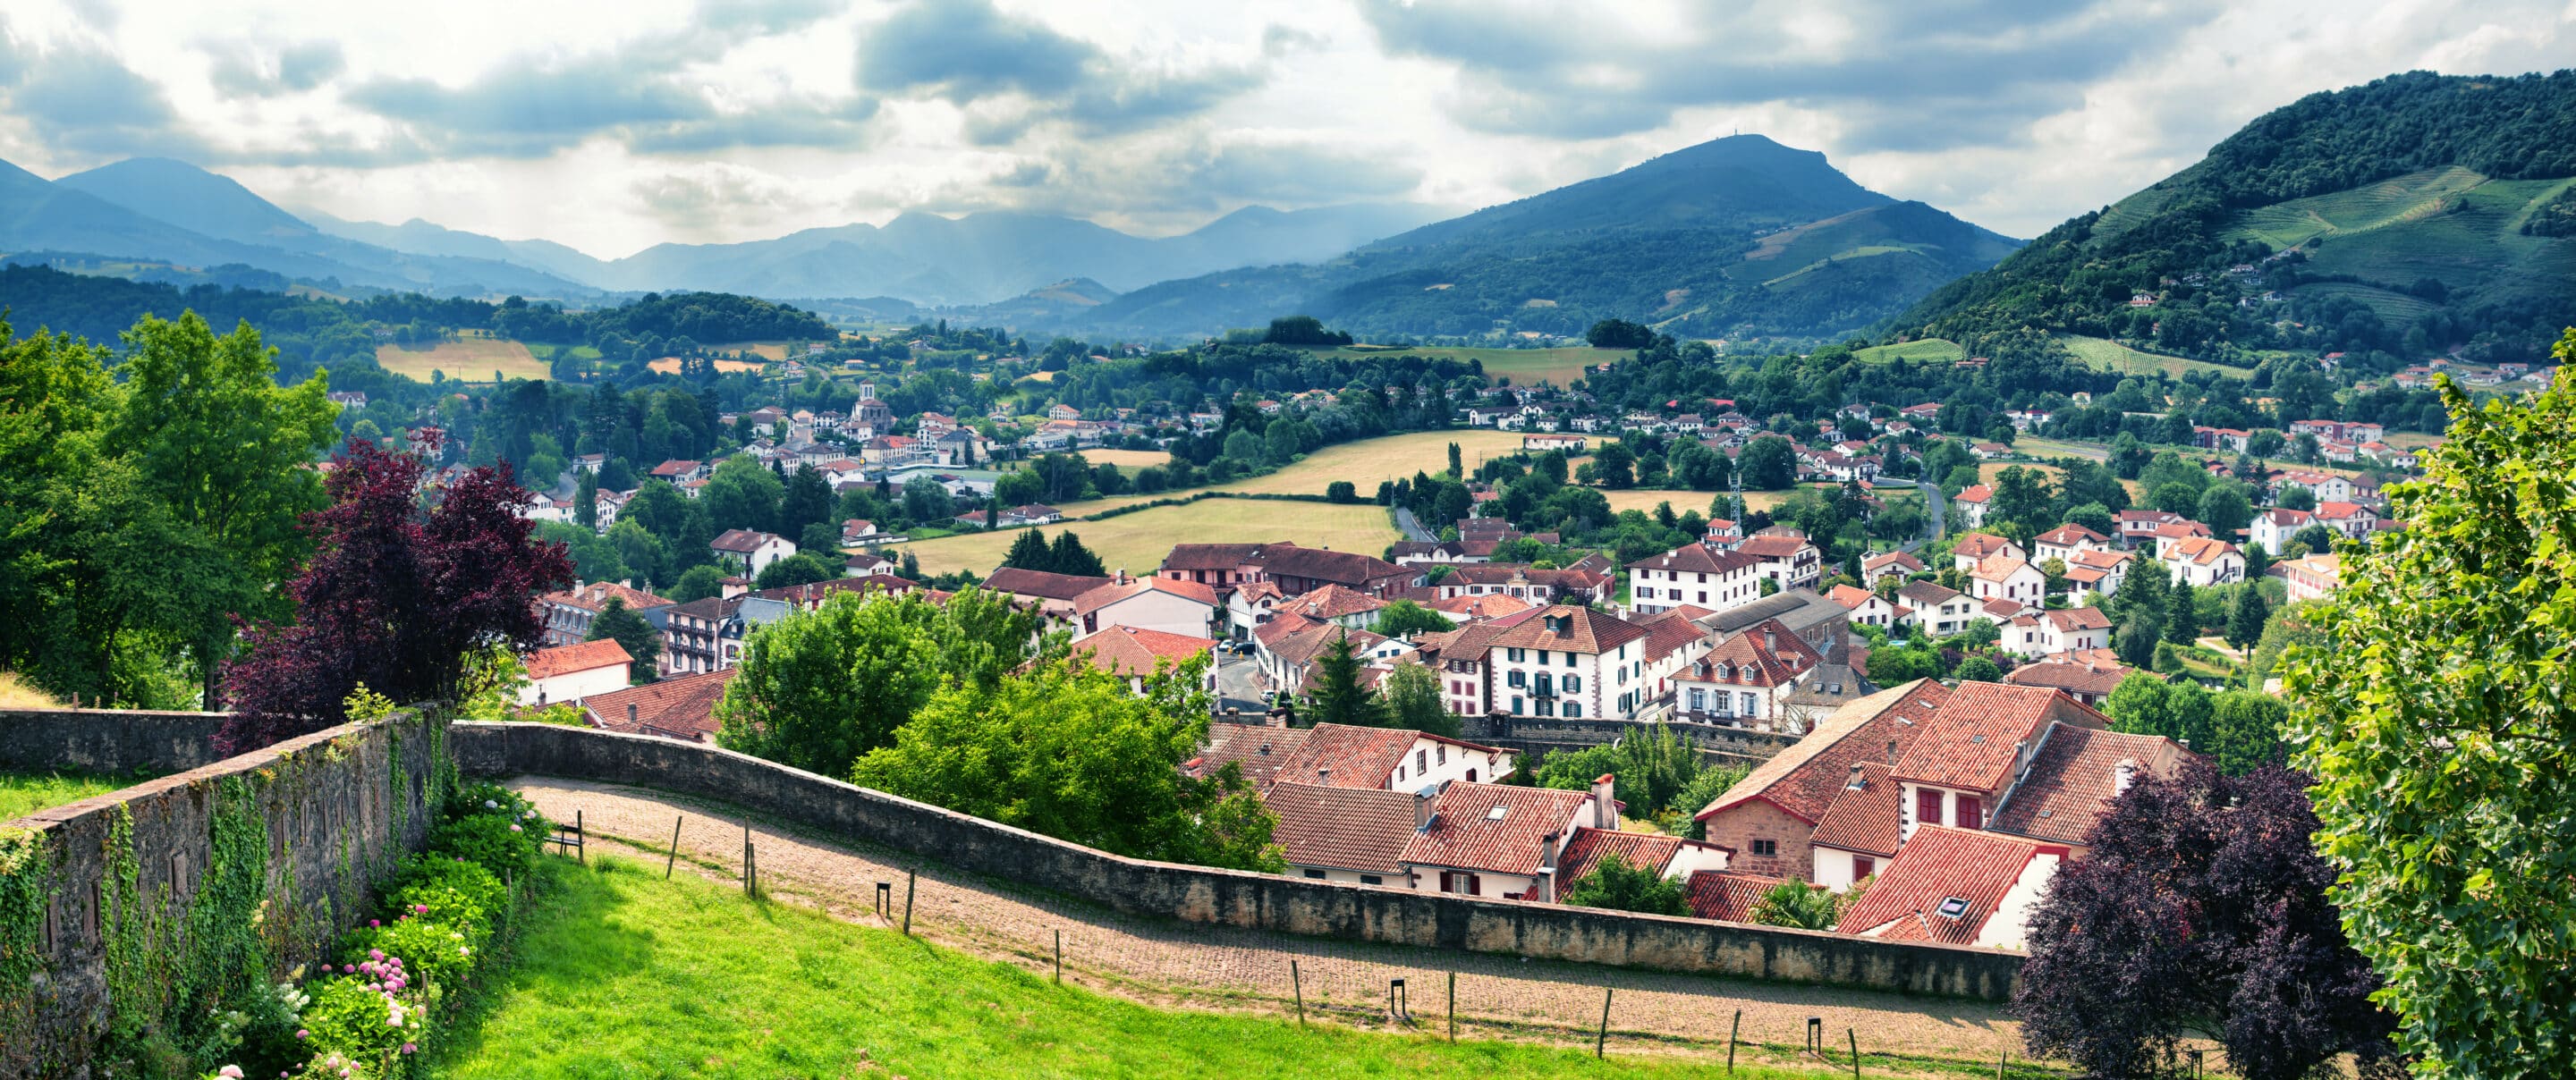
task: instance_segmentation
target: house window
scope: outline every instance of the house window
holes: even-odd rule
[[[1517,688],[1527,685],[1527,673],[1519,670],[1514,670],[1507,673],[1506,679],[1507,685]]]
[[[1564,703],[1564,716],[1571,718],[1578,718],[1582,716],[1582,706],[1577,702],[1569,702]]]
[[[1572,667],[1576,666],[1576,655],[1570,651],[1563,654],[1563,666]]]
[[[1512,706],[1510,711],[1514,714],[1520,714],[1525,711],[1522,698],[1518,696],[1514,696],[1511,700]]]
[[[1425,750],[1417,749],[1414,756],[1414,768],[1417,775],[1427,768],[1427,754]]]
[[[1360,876],[1361,883],[1367,885],[1379,885],[1383,884],[1383,878],[1379,875],[1364,874]]]
[[[1916,815],[1917,825],[1936,825],[1942,823],[1942,792],[1932,789],[1918,789]]]
[[[1875,872],[1875,857],[1856,855],[1852,858],[1853,870],[1853,879],[1857,881],[1873,876]]]
[[[1742,715],[1750,717],[1758,715],[1758,706],[1759,700],[1756,694],[1748,692],[1741,694],[1741,711]]]
[[[1981,799],[1972,796],[1962,795],[1957,798],[1957,826],[1966,829],[1980,829],[1983,823]]]
[[[1305,877],[1311,879],[1323,879],[1327,876],[1325,871],[1318,869],[1307,869],[1303,871]]]
[[[1511,648],[1507,650],[1507,660],[1516,663],[1524,661],[1524,650],[1519,648]]]
[[[1706,692],[1702,689],[1694,688],[1688,692],[1689,707],[1690,711],[1706,711]]]
[[[1434,747],[1434,763],[1445,764],[1446,757],[1445,748],[1445,744],[1440,744]]]
[[[1769,857],[1777,855],[1777,841],[1770,839],[1756,839],[1751,842],[1752,846],[1752,855]]]
[[[1562,689],[1568,693],[1580,692],[1581,687],[1581,681],[1579,676],[1573,675],[1565,675],[1562,680]]]
[[[1548,662],[1549,654],[1549,650],[1536,650],[1535,663],[1539,666],[1545,666]]]

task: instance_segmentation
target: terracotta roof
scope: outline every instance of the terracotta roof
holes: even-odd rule
[[[573,672],[584,671],[631,663],[632,658],[616,640],[603,639],[539,650],[529,655],[525,663],[527,675],[532,680],[542,680]]]
[[[2000,553],[2011,542],[2004,537],[1981,532],[1972,532],[1959,537],[1953,546],[1953,556],[1964,557],[1981,562],[1990,556]]]
[[[2045,662],[2023,665],[2006,674],[2005,682],[2012,685],[2043,687],[2063,690],[2071,694],[2107,696],[2135,669],[2115,664],[2106,666],[2077,662],[2051,660]]]
[[[1912,582],[1898,590],[1898,595],[1919,608],[1933,607],[1957,598],[1964,594],[1933,582]]]
[[[1295,631],[1266,641],[1265,646],[1274,654],[1292,663],[1304,664],[1323,656],[1327,650],[1345,638],[1349,640],[1355,653],[1363,653],[1388,639],[1364,629],[1347,629],[1337,624],[1312,622],[1300,616],[1300,621],[1310,624]],[[1287,620],[1276,617],[1270,625],[1276,625]]]
[[[1364,592],[1334,582],[1282,602],[1279,609],[1315,619],[1326,621],[1377,610],[1386,606],[1385,602]]]
[[[1540,610],[1538,616],[1521,621],[1497,638],[1494,644],[1502,647],[1565,650],[1581,653],[1599,654],[1648,636],[1647,631],[1609,615],[1586,608],[1568,605],[1553,605]],[[1550,629],[1551,619],[1563,630]]]
[[[1590,792],[1456,782],[1444,786],[1433,807],[1435,816],[1428,828],[1414,834],[1402,857],[1406,864],[1534,876],[1544,863],[1542,845],[1546,838],[1566,832],[1591,798]]]
[[[2122,762],[2130,762],[2140,774],[2171,777],[2191,754],[2174,740],[2159,736],[2120,733],[2055,723],[2048,730],[2023,779],[1996,812],[1988,828],[2048,842],[2074,844],[2088,843],[2087,835],[2118,793],[2117,771]]]
[[[1836,585],[1826,593],[1827,597],[1848,609],[1856,610],[1876,598],[1875,594],[1855,586],[1847,585]]]
[[[1919,827],[1896,857],[1879,873],[1878,878],[1843,917],[1836,930],[1850,935],[1880,931],[1877,936],[1899,940],[1923,940],[1965,945],[1973,944],[2006,895],[2044,848],[2041,844],[1992,832],[1928,825]],[[1954,898],[1965,902],[1955,917],[1941,913],[1944,902]]]
[[[1278,781],[1341,787],[1387,789],[1395,769],[1422,733],[1408,729],[1373,728],[1321,723],[1309,731],[1304,741],[1277,770]]]
[[[1953,692],[1931,680],[1923,679],[1852,701],[1821,720],[1809,734],[1760,765],[1695,816],[1703,820],[1745,801],[1760,798],[1807,822],[1819,822],[1846,781],[1852,764],[1865,760],[1887,761],[1889,741],[1895,742],[1898,756],[1904,753]]]
[[[2027,561],[2004,554],[1998,553],[1979,560],[1972,572],[1972,577],[1985,581],[2004,582],[2025,570],[2033,569]]]
[[[2207,537],[2193,537],[2177,541],[2168,552],[2173,559],[2200,565],[2209,565],[2219,561],[2229,554],[2238,554],[2238,549],[2233,544]]]
[[[1751,921],[1751,912],[1761,896],[1788,879],[1730,871],[1703,871],[1692,873],[1687,885],[1687,896],[1693,914],[1700,918],[1742,923]]]
[[[1787,558],[1812,545],[1805,538],[1758,533],[1741,541],[1734,550],[1739,553],[1763,559]]]
[[[2109,539],[2079,524],[2067,523],[2034,538],[2034,544],[2048,544],[2058,546],[2074,546],[2080,542],[2107,543]]]
[[[2103,571],[2113,570],[2137,558],[2134,552],[2093,549],[2077,552],[2070,561],[2070,568],[2081,568]]]
[[[1094,589],[1112,583],[1107,576],[1069,575],[1012,567],[1003,567],[995,570],[982,581],[982,588],[991,591],[1063,601],[1071,601]]]
[[[712,714],[727,685],[739,668],[729,668],[718,671],[682,676],[586,698],[582,704],[592,723],[609,731],[651,735],[688,741],[711,740],[718,726]],[[634,721],[628,719],[628,705],[636,706]]]
[[[1473,619],[1487,619],[1536,609],[1536,604],[1509,594],[1492,593],[1479,595],[1465,595],[1429,602],[1426,606],[1443,613],[1463,616]]]
[[[1183,771],[1192,777],[1205,778],[1230,762],[1239,762],[1246,777],[1257,788],[1268,786],[1275,778],[1280,768],[1304,746],[1313,729],[1285,728],[1220,722],[1211,724],[1209,742],[1192,761],[1184,764]]]
[[[1837,791],[1809,837],[1813,844],[1887,857],[1895,856],[1900,846],[1901,786],[1889,778],[1890,766],[1881,759],[1856,763],[1859,786],[1853,786],[1853,776],[1847,772],[1843,787]]]
[[[670,605],[671,600],[615,582],[602,581],[581,585],[571,590],[547,594],[541,598],[541,602],[578,608],[595,612],[604,609],[609,598],[622,599],[628,609],[637,611]]]
[[[1412,793],[1279,782],[1263,791],[1263,800],[1279,820],[1273,839],[1282,846],[1284,859],[1291,865],[1342,869],[1364,873],[1393,875],[1405,872],[1400,862],[1415,833],[1415,797]]]
[[[1810,645],[1774,620],[1726,637],[1691,666],[1691,679],[1747,686],[1786,686],[1821,665],[1823,659]],[[1770,632],[1767,641],[1763,631]]]
[[[2155,531],[2154,535],[2160,538],[2181,539],[2212,537],[2212,533],[2208,526],[2198,522],[2176,518],[2161,525]]]
[[[2071,632],[2090,629],[2107,629],[2112,625],[2107,616],[2097,608],[2089,606],[2079,608],[2046,610],[2039,617],[2051,623],[2061,632]]]
[[[1688,846],[1714,847],[1703,843],[1672,836],[1607,830],[1582,825],[1561,854],[1557,873],[1558,899],[1591,872],[1603,857],[1614,852],[1620,855],[1629,865],[1662,873],[1668,869],[1674,856]]]
[[[1167,555],[1160,567],[1165,570],[1233,570],[1250,561],[1263,545],[1242,543],[1218,544],[1176,544]]]
[[[1874,572],[1884,567],[1891,566],[1899,567],[1911,572],[1918,572],[1925,569],[1925,564],[1911,553],[1903,551],[1894,551],[1881,554],[1863,561],[1863,572]]]
[[[1684,604],[1631,622],[1647,631],[1647,638],[1641,654],[1647,658],[1661,657],[1697,645],[1706,639],[1708,633],[1693,620],[1711,613],[1705,609]]]
[[[1964,488],[1958,495],[1950,497],[1952,502],[1984,503],[1991,500],[1993,493],[1991,486],[1978,484]]]
[[[1981,682],[1964,682],[1958,685],[1896,764],[1893,774],[1900,781],[1919,782],[1952,789],[1997,792],[2004,787],[2016,762],[2016,744],[2035,739],[2048,721],[2061,719],[2094,727],[2108,727],[2107,718],[2054,689]]]
[[[1131,578],[1127,583],[1107,582],[1083,593],[1074,599],[1074,608],[1077,614],[1087,614],[1148,592],[1164,593],[1213,607],[1219,604],[1213,588],[1203,583],[1164,579],[1157,577]]]
[[[1113,626],[1075,641],[1071,647],[1073,655],[1087,655],[1095,669],[1121,675],[1151,675],[1159,663],[1172,667],[1208,652],[1216,645],[1215,639],[1127,626]]]
[[[696,470],[700,464],[698,460],[680,459],[670,459],[652,469],[651,475],[658,477],[666,477],[684,474]]]
[[[783,538],[769,533],[754,530],[730,529],[715,538],[711,545],[714,550],[745,554],[753,552],[764,543],[775,541],[783,542]]]
[[[1717,550],[1702,544],[1684,544],[1662,555],[1654,556],[1630,564],[1627,569],[1719,574],[1737,571],[1759,564],[1759,559],[1741,550]]]

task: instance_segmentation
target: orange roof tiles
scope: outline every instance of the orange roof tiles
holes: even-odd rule
[[[1687,884],[1687,898],[1694,915],[1700,918],[1742,923],[1751,921],[1752,910],[1762,895],[1789,879],[1763,876],[1732,871],[1703,871],[1692,873]]]
[[[2037,857],[2052,849],[2030,841],[1990,832],[1928,825],[1919,827],[1901,851],[1841,919],[1837,931],[1852,934],[1873,933],[1891,939],[1973,944],[2006,895]],[[1956,917],[1941,913],[1944,901],[1954,898],[1966,902]]]
[[[1402,855],[1406,864],[1534,876],[1544,863],[1543,841],[1571,829],[1591,797],[1589,792],[1458,782],[1451,782],[1436,797],[1431,827],[1415,834]]]
[[[2108,727],[2107,718],[2054,689],[1979,682],[1962,682],[1900,757],[1892,774],[1899,782],[1917,782],[1950,789],[1997,792],[2008,782],[2017,757],[2016,744],[2035,739],[2050,720],[2063,720],[2091,727]]]
[[[633,659],[618,642],[612,639],[602,639],[535,651],[527,659],[525,665],[530,680],[541,680],[571,673],[630,663]]]
[[[2121,733],[2060,724],[2052,725],[2030,764],[2027,775],[1995,813],[1990,829],[2054,843],[2085,844],[2091,827],[2107,810],[2109,801],[2118,794],[2118,767],[2128,761],[2140,775],[2172,776],[2192,754],[2168,737]]]
[[[1847,776],[1844,787],[1834,794],[1830,805],[1809,837],[1812,844],[1887,857],[1897,854],[1900,842],[1901,787],[1889,778],[1890,765],[1882,761],[1863,761],[1854,766],[1860,783],[1856,788]]]
[[[1128,626],[1112,626],[1073,642],[1071,648],[1073,655],[1087,656],[1096,669],[1120,675],[1151,675],[1159,665],[1176,666],[1192,658],[1208,653],[1216,644],[1215,639]]]
[[[1820,821],[1845,783],[1852,765],[1863,760],[1887,761],[1891,741],[1901,757],[1953,692],[1936,682],[1923,679],[1852,701],[1818,723],[1813,731],[1759,766],[1696,815],[1701,821],[1743,802],[1758,798],[1808,822]]]
[[[588,697],[582,703],[592,722],[606,730],[694,741],[711,741],[718,726],[712,713],[738,667],[684,676]],[[629,706],[635,707],[630,721]]]
[[[1333,868],[1373,874],[1403,874],[1402,858],[1415,833],[1415,794],[1285,782],[1274,784],[1263,792],[1263,800],[1279,820],[1273,839],[1282,846],[1284,861],[1297,866]]]
[[[1615,853],[1631,866],[1661,873],[1688,841],[1672,836],[1614,831],[1584,826],[1577,828],[1574,836],[1561,853],[1557,877],[1559,899],[1594,869],[1605,856]]]
[[[1493,642],[1500,647],[1563,650],[1581,653],[1600,654],[1649,636],[1647,631],[1609,615],[1586,608],[1567,605],[1553,605],[1541,610],[1538,616],[1518,623]]]
[[[1281,767],[1303,747],[1313,730],[1230,723],[1212,723],[1209,742],[1195,759],[1183,764],[1184,773],[1195,778],[1206,778],[1228,763],[1240,763],[1245,776],[1257,789],[1271,784]]]

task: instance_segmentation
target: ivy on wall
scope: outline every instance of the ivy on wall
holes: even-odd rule
[[[44,918],[58,858],[33,830],[0,830],[0,1037],[15,1031],[26,1022],[32,1011],[33,978],[45,963]]]

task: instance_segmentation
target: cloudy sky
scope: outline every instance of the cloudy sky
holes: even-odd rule
[[[2185,165],[2252,116],[2304,94],[2417,67],[2458,74],[2538,71],[2576,56],[2576,0],[1889,0],[1599,0],[1048,0],[460,0],[396,5],[174,0],[13,0],[0,8],[0,157],[50,178],[134,155],[176,156],[228,174],[281,204],[367,220],[422,219],[508,238],[546,237],[610,258],[662,241],[733,241],[920,210],[1018,209],[1075,215],[1144,234],[1183,231],[1239,206],[1406,200],[1466,209],[1537,192],[1740,129],[1823,151],[1865,185],[2025,237]]]

